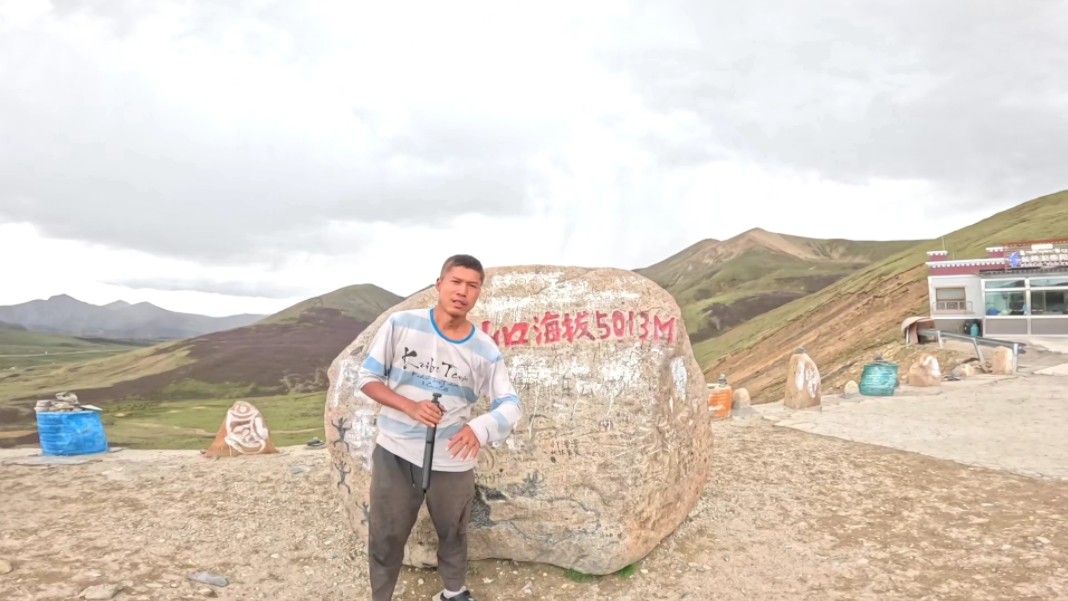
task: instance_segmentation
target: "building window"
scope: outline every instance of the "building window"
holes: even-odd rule
[[[953,288],[937,288],[935,291],[935,312],[964,313],[970,311],[966,298],[966,290],[962,287],[957,287]]]
[[[1068,277],[1063,277],[1059,278],[1033,279],[1030,280],[1030,286],[1033,288],[1060,287],[1068,287]]]
[[[1026,293],[1023,291],[1003,291],[991,292],[989,291],[985,293],[985,299],[986,315],[990,316],[1007,315],[1024,315],[1026,304]]]
[[[1066,306],[1066,295],[1068,291],[1062,290],[1033,290],[1031,293],[1031,299],[1032,303],[1031,312],[1036,315],[1059,315],[1067,313]]]
[[[986,289],[997,289],[1020,288],[1025,288],[1025,281],[1021,279],[1017,280],[987,280],[984,285]]]

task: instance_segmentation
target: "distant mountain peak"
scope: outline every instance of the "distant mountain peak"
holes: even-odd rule
[[[133,304],[120,300],[104,305],[96,305],[76,299],[67,294],[59,294],[44,300],[38,299],[16,305],[0,306],[0,321],[22,326],[30,331],[76,336],[89,336],[105,338],[142,339],[150,340],[187,338],[248,325],[259,320],[263,315],[244,315],[217,317],[173,312],[147,302]]]
[[[65,293],[63,294],[54,295],[48,298],[47,301],[52,302],[73,302],[87,304]]]

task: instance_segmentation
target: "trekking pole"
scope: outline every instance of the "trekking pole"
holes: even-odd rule
[[[428,428],[426,436],[422,472],[422,488],[424,495],[429,487],[436,434],[436,425]],[[442,393],[433,393],[431,402],[440,408],[440,404],[438,400]]]

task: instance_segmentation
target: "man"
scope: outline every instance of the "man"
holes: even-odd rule
[[[468,255],[457,255],[446,259],[436,283],[438,298],[435,308],[394,312],[373,338],[356,386],[382,406],[378,419],[378,435],[372,457],[369,517],[369,554],[372,601],[391,600],[401,566],[404,548],[424,498],[422,490],[422,469],[427,427],[437,426],[430,486],[426,494],[427,507],[439,539],[438,568],[445,589],[433,597],[434,601],[474,601],[464,584],[467,566],[467,529],[475,492],[474,471],[479,451],[484,444],[505,440],[521,416],[520,404],[502,356],[494,341],[466,318],[478,300],[486,277],[480,261]],[[471,406],[482,396],[491,400],[491,411],[470,420]],[[431,400],[432,393],[441,393],[439,409]]]

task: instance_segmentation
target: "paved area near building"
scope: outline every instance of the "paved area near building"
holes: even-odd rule
[[[778,425],[816,434],[914,452],[933,457],[1035,477],[1068,480],[1068,437],[1064,434],[1068,420],[1068,373],[1063,375],[1038,374],[1004,377],[983,376],[959,382],[944,382],[942,386],[933,388],[901,387],[895,397],[861,397],[857,400],[843,400],[837,397],[827,397],[821,410],[790,411],[780,403],[754,406],[755,410]],[[1046,369],[1058,370],[1067,366]]]

